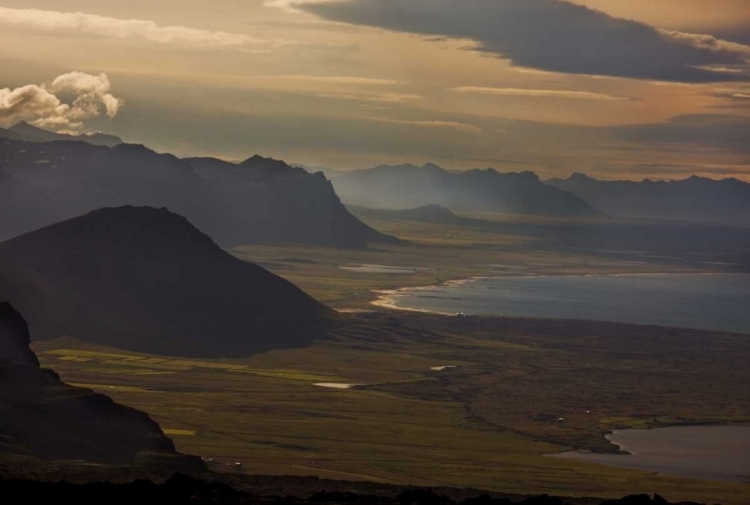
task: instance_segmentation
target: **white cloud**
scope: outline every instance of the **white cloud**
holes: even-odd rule
[[[511,88],[477,87],[471,86],[460,87],[452,88],[451,91],[466,94],[477,94],[499,96],[513,96],[557,98],[597,100],[602,100],[613,101],[626,100],[629,98],[606,94],[580,91],[558,90],[550,90]]]
[[[218,50],[222,49],[253,53],[266,53],[283,46],[295,43],[284,40],[268,40],[256,38],[245,34],[206,30],[181,26],[161,26],[149,20],[129,19],[122,19],[76,12],[75,13],[33,9],[16,9],[0,7],[0,25],[39,31],[90,36],[95,37],[146,42],[151,44],[181,46],[195,49]]]
[[[19,121],[28,121],[37,126],[62,132],[78,133],[82,130],[86,121],[104,114],[111,118],[118,113],[122,105],[122,101],[110,93],[111,84],[106,74],[93,75],[81,72],[70,72],[54,79],[51,83],[40,85],[32,84],[13,89],[8,88],[0,89],[0,125],[7,126]],[[58,95],[74,97],[70,103],[65,103]]]

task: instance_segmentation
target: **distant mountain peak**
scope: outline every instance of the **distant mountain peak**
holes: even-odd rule
[[[303,168],[291,166],[284,161],[271,158],[267,158],[256,154],[239,164],[240,167],[255,172],[259,178],[259,182],[273,182],[282,179],[301,176],[310,174]]]
[[[25,121],[20,121],[9,128],[9,130],[18,133],[29,133],[31,132],[36,133],[40,132],[49,133],[54,133],[44,129],[36,127]]]
[[[0,138],[3,132],[10,133],[12,139],[30,142],[75,141],[82,141],[94,145],[109,147],[113,147],[124,143],[119,137],[98,132],[74,135],[53,132],[33,125],[25,121],[20,121],[6,130],[0,130]]]
[[[436,164],[431,162],[428,162],[421,167],[422,169],[436,171],[444,171],[444,169]]]
[[[574,172],[569,178],[570,181],[592,181],[595,180],[588,175],[584,173],[580,172]]]

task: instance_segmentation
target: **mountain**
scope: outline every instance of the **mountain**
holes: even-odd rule
[[[549,184],[575,194],[593,206],[612,216],[627,218],[690,220],[731,224],[750,224],[750,184],[732,178],[716,180],[694,176],[687,179],[675,181],[601,181],[579,173],[567,179],[551,179]]]
[[[569,216],[595,216],[600,214],[577,196],[545,184],[532,172],[512,173],[500,173],[493,169],[450,172],[430,163],[420,167],[412,165],[388,166],[382,165],[374,168],[352,172],[336,177],[333,181],[338,193],[346,203],[368,207],[409,208],[433,204],[438,204],[456,211],[489,211],[515,214]]]
[[[352,248],[361,248],[372,242],[398,242],[393,238],[382,234],[358,220],[343,206],[332,185],[322,173],[310,174],[300,167],[292,167],[284,162],[256,155],[237,165],[212,158],[193,158],[185,160],[202,180],[220,197],[225,217],[224,226],[230,229],[219,234],[236,243],[261,242],[279,243],[292,242]]]
[[[10,300],[27,318],[36,340],[68,335],[92,342],[141,352],[187,356],[243,356],[267,350],[307,345],[322,335],[337,318],[332,311],[314,300],[290,283],[255,265],[242,261],[227,253],[185,219],[164,209],[123,207],[103,209],[0,243],[0,298]]]
[[[81,215],[99,208],[127,205],[165,207],[184,216],[222,245],[228,247],[252,243],[298,243],[347,248],[364,248],[371,242],[395,241],[360,222],[345,209],[328,180],[321,174],[311,174],[280,161],[255,156],[238,165],[211,158],[180,159],[170,154],[159,154],[141,145],[121,144],[110,148],[79,141],[60,141],[41,143],[6,140],[0,142],[0,177],[8,180],[6,185],[0,178],[0,240]]]
[[[29,332],[25,321],[10,304],[3,302],[0,306],[0,415],[0,453],[10,453],[50,460],[85,460],[90,462],[121,465],[140,464],[155,464],[197,469],[203,467],[199,459],[176,454],[172,441],[164,435],[159,426],[144,413],[115,403],[107,397],[88,390],[63,384],[54,372],[40,368],[38,360],[29,347]]]
[[[0,128],[0,139],[18,140],[37,143],[42,142],[51,142],[60,140],[75,141],[82,141],[94,145],[112,147],[123,143],[122,139],[113,135],[109,135],[101,133],[92,133],[77,135],[62,134],[48,131],[34,126],[24,121],[22,121],[7,129]]]

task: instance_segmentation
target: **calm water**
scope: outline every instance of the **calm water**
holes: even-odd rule
[[[398,308],[433,311],[453,314],[458,313],[610,321],[750,333],[750,274],[652,274],[644,275],[540,276],[498,277],[424,288],[404,289],[388,295],[386,303]]]
[[[644,430],[626,430],[616,431],[606,437],[631,455],[619,455],[583,453],[565,453],[553,456],[563,458],[674,475],[712,479],[750,482],[750,426],[686,426]]]

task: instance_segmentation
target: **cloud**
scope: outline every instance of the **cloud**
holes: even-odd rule
[[[111,84],[106,74],[93,75],[81,72],[72,72],[59,76],[50,83],[41,85],[32,84],[12,89],[8,88],[0,89],[0,125],[8,126],[19,121],[28,121],[37,126],[62,132],[76,133],[83,129],[86,121],[104,114],[112,119],[118,113],[122,105],[122,101],[110,93]],[[69,104],[62,101],[60,95],[73,97]]]
[[[452,88],[450,91],[466,94],[477,94],[499,96],[509,96],[516,97],[520,96],[533,97],[556,98],[616,101],[621,100],[627,100],[630,98],[616,96],[607,94],[579,91],[557,90],[543,90],[533,89],[511,88],[477,87],[469,86]]]
[[[282,78],[289,79],[300,80],[327,83],[330,84],[352,85],[371,86],[388,86],[404,84],[398,81],[386,79],[349,76],[336,76],[294,75],[286,75]]]
[[[75,13],[33,9],[16,9],[0,7],[0,25],[38,31],[88,36],[92,37],[136,41],[168,46],[179,46],[193,49],[212,50],[232,50],[251,53],[268,53],[280,47],[295,43],[287,40],[266,40],[252,37],[245,34],[206,30],[180,26],[161,26],[149,20],[123,19],[75,12]]]
[[[482,131],[479,127],[469,124],[451,121],[429,120],[404,120],[375,117],[365,117],[364,119],[383,123],[426,128],[447,128],[472,133],[479,133]]]
[[[749,67],[750,47],[709,36],[661,30],[640,22],[612,17],[602,12],[561,0],[270,0],[265,5],[301,10],[329,20],[427,36],[474,40],[477,50],[510,60],[518,66],[556,72],[678,82],[695,82],[750,81]],[[723,72],[712,70],[714,66],[741,67],[743,72]]]

